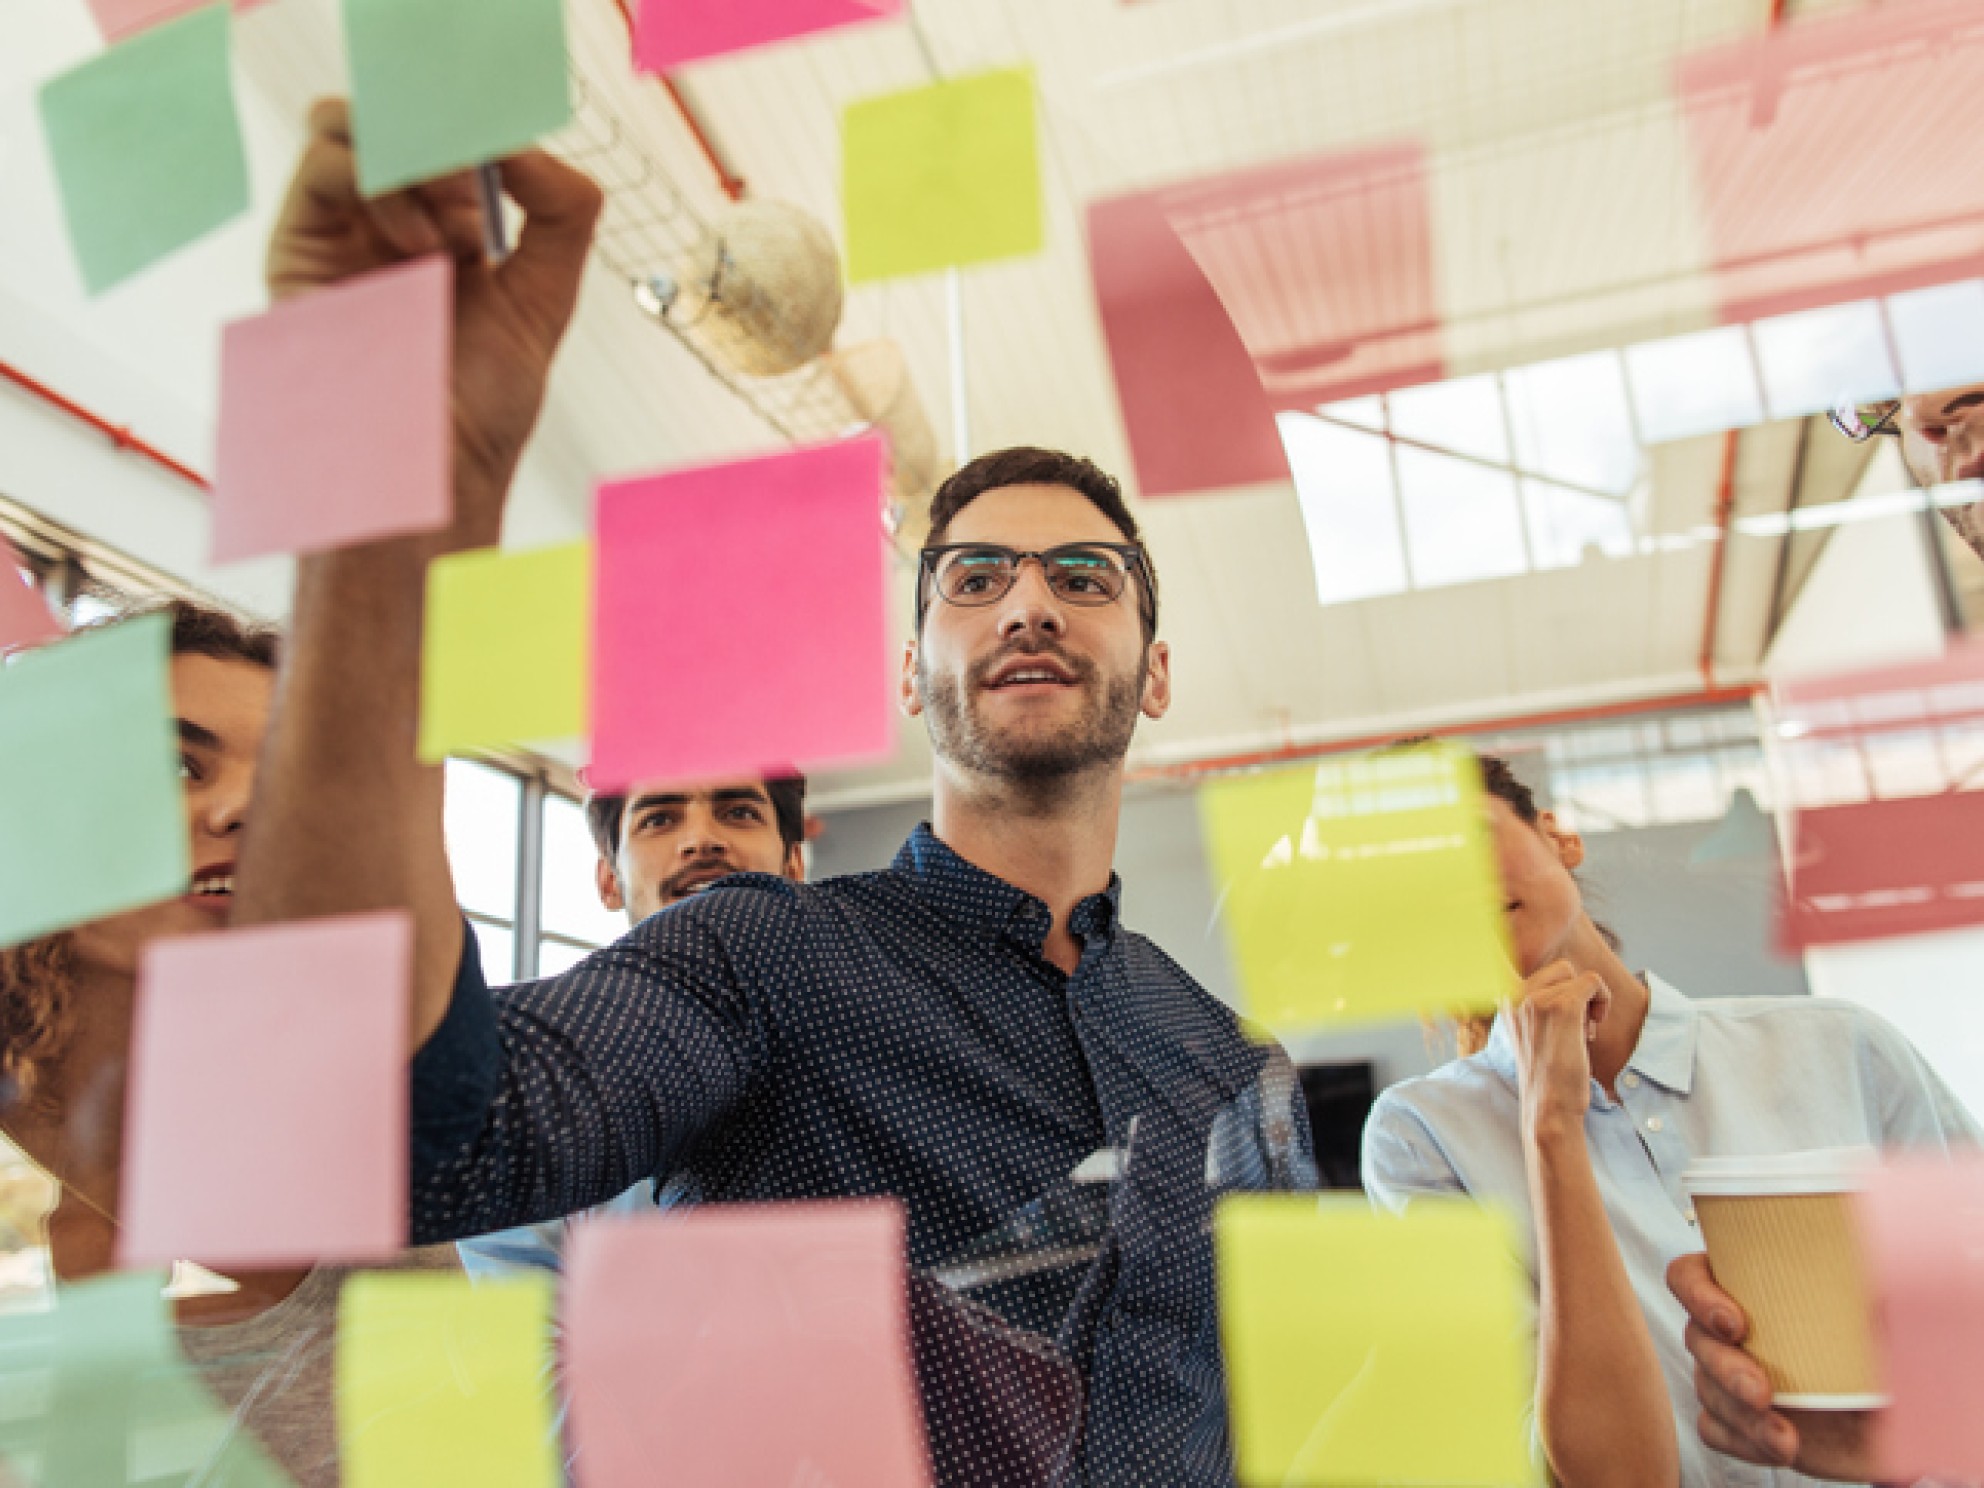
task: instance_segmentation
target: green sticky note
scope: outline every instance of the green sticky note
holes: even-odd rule
[[[209,6],[120,42],[90,61],[46,83],[39,93],[40,109],[70,234],[89,293],[97,294],[248,210],[248,172],[231,82],[228,5]]]
[[[169,672],[170,620],[158,614],[87,633],[22,656],[0,671],[0,947],[177,895],[187,888],[191,871]]]
[[[1221,1329],[1238,1476],[1243,1483],[1289,1485],[1356,1484],[1531,1485],[1543,1480],[1531,1453],[1527,1416],[1534,1384],[1526,1289],[1513,1229],[1503,1215],[1462,1200],[1417,1200],[1402,1217],[1373,1211],[1362,1199],[1243,1195],[1222,1201],[1214,1223]]]
[[[375,195],[513,154],[562,127],[572,116],[567,84],[567,50],[562,0],[344,0],[343,7],[352,90],[352,123],[361,189]]]
[[[197,1483],[222,1488],[281,1488],[289,1481],[224,1405],[206,1390],[178,1353],[159,1274],[128,1273],[61,1287],[53,1311],[0,1317],[0,1460],[34,1484],[109,1488]]]
[[[1201,821],[1231,956],[1250,1017],[1284,1032],[1491,1008],[1516,990],[1478,767],[1470,753],[1441,743],[1323,761],[1315,766],[1214,780],[1200,792]]]
[[[477,551],[440,558],[429,568],[424,639],[420,756],[428,761],[475,749],[581,737],[586,732],[590,665],[591,545],[586,541],[524,552]]]
[[[842,176],[849,282],[857,283],[1028,254],[1042,248],[1044,235],[1032,70],[1019,68],[984,73],[854,104],[844,112],[842,134]]]
[[[341,1295],[336,1381],[338,1426],[346,1488],[554,1488],[562,1479],[553,1427],[550,1374],[552,1287],[548,1277],[530,1276],[477,1285],[458,1273],[365,1273],[348,1279]]]

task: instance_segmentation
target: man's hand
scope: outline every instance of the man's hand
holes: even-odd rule
[[[1695,1253],[1680,1257],[1667,1269],[1668,1286],[1690,1315],[1684,1341],[1696,1364],[1696,1388],[1701,1409],[1697,1430],[1706,1446],[1749,1463],[1775,1468],[1790,1467],[1809,1476],[1847,1482],[1873,1482],[1878,1476],[1874,1445],[1878,1412],[1772,1410],[1772,1390],[1763,1367],[1740,1347],[1749,1329],[1739,1304],[1715,1283],[1706,1254]]]
[[[1570,962],[1561,960],[1548,965],[1526,979],[1520,1001],[1502,1011],[1509,1024],[1519,1070],[1525,1137],[1533,1141],[1574,1132],[1581,1134],[1590,1099],[1590,1043],[1610,1007],[1611,994],[1599,973],[1578,971]]]
[[[499,266],[484,260],[480,202],[473,177],[466,173],[369,200],[359,192],[347,105],[323,100],[311,109],[307,143],[273,233],[266,264],[271,297],[281,300],[427,254],[445,252],[455,260],[454,387],[456,521],[443,549],[489,545],[499,538],[503,499],[541,406],[551,361],[574,311],[602,195],[589,178],[540,151],[527,151],[501,164],[504,188],[527,217],[516,250]]]

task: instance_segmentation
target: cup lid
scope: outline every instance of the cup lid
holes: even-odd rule
[[[1681,1185],[1690,1196],[1731,1197],[1859,1191],[1878,1156],[1872,1146],[1860,1145],[1757,1156],[1698,1157],[1682,1174]]]

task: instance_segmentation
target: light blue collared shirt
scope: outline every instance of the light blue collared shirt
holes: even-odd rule
[[[1683,1344],[1685,1314],[1664,1283],[1668,1264],[1703,1245],[1680,1176],[1695,1157],[1750,1156],[1859,1145],[1944,1151],[1984,1141],[1976,1122],[1897,1030],[1858,1005],[1810,997],[1691,1000],[1655,976],[1646,977],[1652,999],[1637,1047],[1619,1079],[1615,1102],[1594,1079],[1586,1133],[1597,1183],[1674,1399],[1683,1488],[1787,1488],[1816,1481],[1792,1472],[1754,1467],[1708,1449],[1697,1435],[1692,1361]],[[1374,1106],[1363,1135],[1363,1180],[1373,1200],[1396,1211],[1417,1195],[1462,1195],[1501,1204],[1517,1221],[1534,1281],[1535,1232],[1522,1149],[1517,1053],[1500,1019],[1485,1050],[1384,1091]]]

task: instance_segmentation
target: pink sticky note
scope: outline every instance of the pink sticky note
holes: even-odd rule
[[[1984,257],[1984,180],[1972,172],[1898,169],[1898,163],[1941,159],[1951,118],[1970,117],[1984,91],[1984,33],[1977,28],[1975,0],[1888,0],[1873,27],[1860,12],[1797,16],[1763,35],[1700,52],[1681,61],[1677,79],[1722,317],[1737,322],[1971,277]]]
[[[274,553],[313,552],[445,526],[452,513],[450,391],[453,269],[447,258],[434,255],[280,303],[266,313],[224,328],[217,470],[213,502],[215,562]]]
[[[867,21],[899,16],[903,0],[638,0],[634,37],[634,60],[638,70],[652,72],[671,70],[686,63],[794,37]]]
[[[86,0],[106,43],[114,43],[208,4],[215,0]],[[263,0],[234,0],[234,9],[239,12],[250,8]]]
[[[892,1201],[708,1207],[677,1216],[602,1221],[581,1227],[572,1244],[565,1291],[566,1379],[571,1392],[573,1441],[587,1488],[646,1488],[664,1461],[673,1480],[718,1488],[776,1484],[804,1488],[921,1488],[931,1480],[906,1331],[904,1221]]]
[[[394,912],[219,932],[156,942],[143,956],[135,1014],[125,1132],[120,1263],[146,1266],[183,1258],[223,1267],[383,1259],[405,1246],[407,1234],[407,1020],[413,932],[410,917]]]
[[[1875,1444],[1882,1479],[1906,1482],[1929,1477],[1974,1481],[1984,1476],[1984,1413],[1978,1409],[1979,1381],[1984,1379],[1984,1251],[1977,1239],[1984,1231],[1984,1158],[1969,1156],[1953,1163],[1936,1156],[1899,1159],[1880,1168],[1855,1203],[1875,1299],[1876,1334],[1891,1402]]]
[[[878,435],[604,485],[597,495],[590,781],[603,790],[647,779],[694,780],[757,772],[793,762],[809,767],[880,757],[892,748],[894,712],[885,599],[886,567],[880,514],[885,450]]]
[[[4,539],[0,539],[0,653],[43,644],[58,638],[64,633],[42,595],[19,564],[18,555]]]
[[[1141,494],[1149,499],[1288,479],[1287,456],[1252,362],[1217,295],[1166,219],[1158,193],[1148,193],[1095,202],[1088,209],[1088,238],[1093,284]]]

